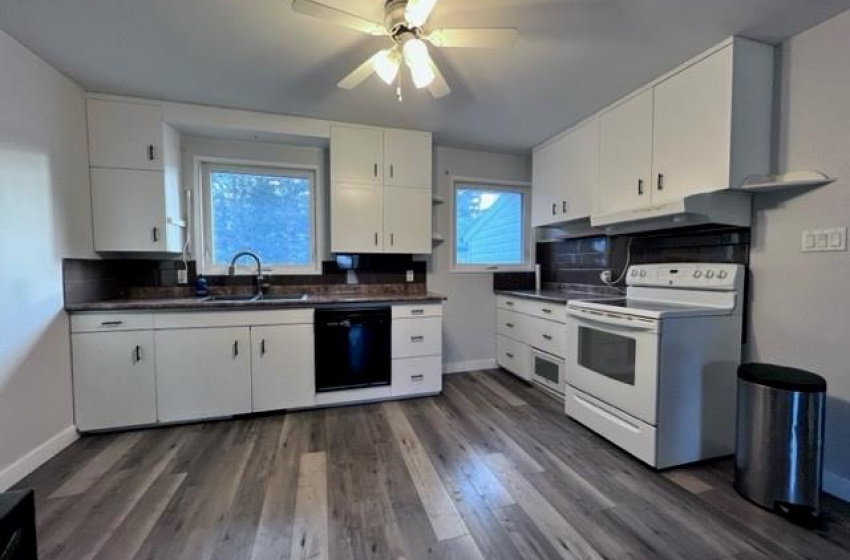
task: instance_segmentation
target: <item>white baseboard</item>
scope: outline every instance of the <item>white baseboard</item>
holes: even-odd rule
[[[444,374],[452,374],[456,373],[480,370],[493,369],[498,367],[495,359],[487,359],[483,360],[478,360],[448,363],[444,364],[443,369]]]
[[[79,438],[79,434],[74,426],[70,426],[57,434],[0,472],[0,491],[6,490],[34,471],[45,462],[59,453]]]
[[[841,476],[831,472],[824,471],[823,476],[823,490],[828,493],[850,503],[850,479]]]

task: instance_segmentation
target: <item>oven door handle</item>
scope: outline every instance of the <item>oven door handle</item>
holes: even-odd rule
[[[576,318],[581,321],[598,325],[631,330],[654,332],[658,332],[658,322],[646,319],[634,318],[604,312],[572,308],[568,308],[568,314]]]

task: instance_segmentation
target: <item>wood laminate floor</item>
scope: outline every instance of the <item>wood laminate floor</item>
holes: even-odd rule
[[[302,412],[83,438],[18,485],[36,488],[39,546],[42,560],[433,559],[469,560],[564,559],[850,559],[850,508],[841,501],[826,499],[824,525],[813,531],[800,528],[739,498],[732,489],[729,459],[658,474],[564,416],[561,403],[500,371],[446,376],[444,394],[433,398]]]

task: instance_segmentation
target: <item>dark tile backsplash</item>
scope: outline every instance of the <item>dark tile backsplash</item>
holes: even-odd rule
[[[188,261],[189,286],[182,286],[177,284],[177,271],[183,268],[183,262],[179,260],[127,259],[103,259],[99,260],[65,259],[63,263],[64,295],[66,303],[81,303],[135,297],[145,293],[149,298],[157,293],[166,294],[170,296],[191,295],[196,275],[195,261]],[[392,285],[404,285],[413,291],[424,291],[426,282],[426,263],[412,260],[409,255],[362,255],[356,273],[359,286]],[[339,269],[335,261],[324,261],[321,275],[267,275],[266,279],[273,288],[291,286],[325,292],[335,286],[347,286],[347,271]],[[254,286],[255,280],[253,276],[206,275],[210,288],[231,292],[233,288]],[[406,270],[414,270],[414,283],[406,282]]]

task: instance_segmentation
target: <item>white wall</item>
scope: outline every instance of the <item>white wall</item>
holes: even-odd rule
[[[435,196],[442,196],[447,202],[434,208],[434,229],[448,240],[436,246],[430,261],[427,280],[429,290],[443,294],[449,298],[444,310],[443,358],[448,372],[495,367],[495,297],[492,289],[493,273],[453,273],[449,271],[451,263],[451,247],[449,241],[451,224],[451,193],[453,176],[504,181],[531,182],[531,156],[509,155],[458,149],[436,146],[434,152],[434,166]]]
[[[751,260],[753,278],[750,359],[799,367],[824,375],[828,383],[826,439],[825,490],[850,500],[850,303],[850,253],[799,253],[801,234],[805,229],[850,225],[850,60],[850,11],[844,13],[789,40],[782,47],[782,87],[779,126],[779,170],[818,169],[840,178],[836,183],[804,193],[764,195],[757,196]]]
[[[68,318],[63,310],[61,260],[65,256],[92,256],[92,244],[88,178],[85,109],[83,91],[0,30],[0,190],[0,365],[0,491],[77,437],[73,425]]]

